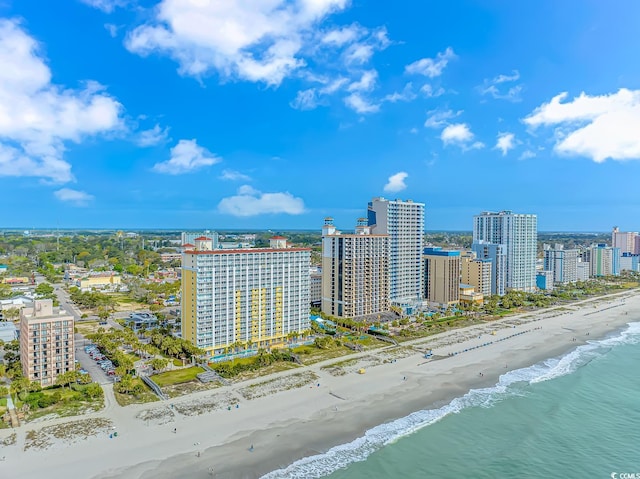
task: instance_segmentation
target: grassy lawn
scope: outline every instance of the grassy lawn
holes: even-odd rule
[[[150,390],[146,384],[142,382],[139,378],[135,378],[133,385],[141,384],[144,388],[143,392],[138,395],[126,394],[120,393],[114,390],[114,393],[116,400],[120,406],[127,406],[131,404],[139,404],[153,402],[160,399]]]
[[[170,371],[154,375],[150,378],[160,387],[183,383],[195,380],[197,375],[198,374],[204,372],[203,368],[197,366],[174,371]]]
[[[183,367],[183,362],[181,359],[171,358],[170,359],[173,363],[174,366],[179,367]]]
[[[75,323],[75,327],[77,330],[77,332],[85,336],[89,334],[96,333],[99,327],[98,321],[80,321]]]

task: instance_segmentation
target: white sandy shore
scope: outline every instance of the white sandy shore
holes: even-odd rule
[[[15,431],[0,429],[0,444],[17,431],[16,444],[0,447],[0,477],[28,479],[77,477],[82,478],[210,478],[212,466],[215,478],[255,478],[305,457],[352,440],[376,425],[422,410],[442,405],[474,388],[495,384],[501,374],[509,370],[525,367],[566,352],[591,339],[597,339],[640,318],[640,295],[633,291],[558,308],[515,316],[410,342],[415,349],[395,349],[396,362],[382,362],[393,357],[388,348],[353,355],[359,362],[345,367],[346,375],[335,376],[322,367],[348,358],[330,360],[302,369],[293,370],[215,390],[197,393],[167,402],[121,407],[114,403],[112,390],[107,389],[105,410],[85,417],[90,418],[109,418],[119,435],[113,439],[103,430],[81,442],[54,440],[47,449],[24,449],[28,431],[38,431],[55,424],[64,424],[81,418],[56,419],[23,426]],[[279,392],[249,400],[257,390],[276,386]],[[419,351],[431,348],[438,359],[426,360]],[[280,381],[265,386],[248,387],[275,378]],[[305,380],[306,386],[286,390],[291,385]],[[365,366],[366,374],[357,374],[356,369]]]

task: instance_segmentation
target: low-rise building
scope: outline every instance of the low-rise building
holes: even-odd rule
[[[116,289],[121,283],[121,276],[112,272],[100,272],[98,273],[91,273],[87,276],[85,276],[76,280],[76,285],[83,291],[88,291],[94,289],[103,289],[107,288],[112,289]]]
[[[461,283],[460,286],[460,292],[459,297],[461,303],[472,304],[477,304],[482,305],[484,301],[484,297],[483,293],[475,291],[475,287],[472,285]]]
[[[17,329],[15,325],[12,321],[0,321],[0,341],[3,341],[5,343],[12,341],[18,338],[18,333]]]
[[[125,318],[124,321],[126,326],[137,332],[142,329],[149,330],[156,329],[159,325],[158,318],[151,313],[145,312],[136,312],[130,314],[129,318]]]

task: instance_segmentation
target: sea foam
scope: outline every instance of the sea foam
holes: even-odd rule
[[[603,355],[616,345],[640,343],[640,322],[630,323],[626,329],[615,335],[601,340],[591,341],[558,358],[553,358],[529,367],[510,371],[501,376],[497,384],[491,387],[471,390],[463,396],[454,399],[442,408],[418,411],[388,423],[379,425],[369,430],[362,436],[348,443],[333,447],[325,453],[303,458],[286,467],[264,475],[261,479],[307,479],[324,477],[339,469],[346,468],[349,464],[366,460],[368,456],[383,447],[436,422],[450,414],[454,414],[471,407],[490,407],[508,397],[526,394],[522,386],[542,382],[570,374],[594,359]]]

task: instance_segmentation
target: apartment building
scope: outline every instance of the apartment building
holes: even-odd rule
[[[616,247],[611,247],[605,244],[594,244],[589,249],[590,277],[616,276],[620,274],[620,249]]]
[[[424,296],[431,305],[445,308],[451,306],[458,304],[460,297],[460,251],[444,250],[439,247],[429,247],[424,249],[424,267],[425,287]]]
[[[182,337],[212,355],[223,354],[229,346],[241,343],[247,348],[268,348],[282,346],[290,333],[303,331],[309,329],[310,293],[310,248],[281,248],[282,241],[274,238],[268,248],[226,250],[213,249],[210,237],[194,238],[194,250],[184,251],[182,268]]]
[[[518,214],[507,210],[498,212],[484,212],[479,215],[474,216],[473,235],[473,243],[482,242],[499,245],[504,245],[506,251],[505,266],[505,287],[509,289],[531,292],[536,290],[537,229],[537,216],[533,214]]]
[[[373,234],[388,235],[389,253],[389,292],[391,302],[398,305],[412,304],[418,302],[422,299],[423,278],[422,253],[425,224],[425,205],[408,200],[389,200],[382,197],[376,197],[368,205],[368,224]]]
[[[20,321],[20,357],[23,370],[23,375],[31,381],[38,381],[44,387],[54,385],[57,377],[65,372],[75,370],[74,325],[74,318],[63,309],[55,308],[51,299],[37,299],[31,307],[26,307],[21,310]]]
[[[611,246],[619,249],[621,254],[628,253],[640,253],[640,251],[636,251],[637,238],[639,237],[638,232],[621,232],[617,226],[612,229],[612,241]]]
[[[359,218],[354,234],[344,234],[335,228],[332,218],[326,218],[322,233],[322,310],[326,315],[354,318],[390,311],[389,288],[389,236],[385,234],[372,234],[366,218]]]
[[[473,286],[474,292],[482,294],[485,297],[489,297],[492,293],[492,261],[489,259],[479,259],[474,252],[466,252],[461,255],[461,283],[467,285]]]
[[[553,272],[553,278],[554,284],[563,284],[576,282],[578,279],[578,262],[579,254],[577,249],[564,249],[564,245],[556,244],[553,248],[547,244],[543,244],[543,270]]]

